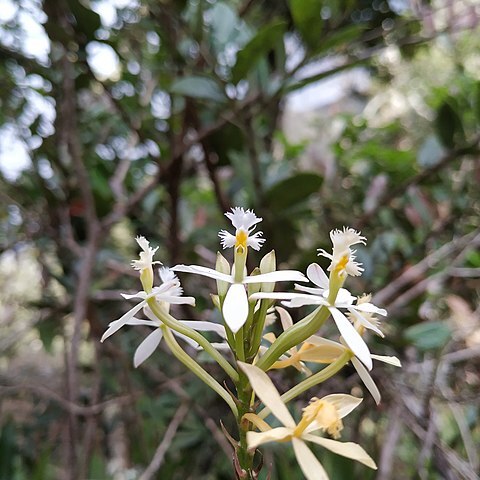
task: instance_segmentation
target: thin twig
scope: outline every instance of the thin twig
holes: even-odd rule
[[[132,395],[128,395],[110,399],[93,405],[87,406],[79,405],[68,400],[52,390],[40,385],[0,385],[0,397],[9,394],[14,394],[27,391],[31,392],[35,395],[54,402],[67,412],[75,416],[88,417],[93,415],[97,415],[103,412],[105,408],[113,404],[121,404],[128,403],[132,400]],[[139,391],[136,395],[140,395]]]
[[[139,478],[139,480],[151,480],[160,468],[163,462],[165,455],[170,447],[179,426],[189,411],[189,407],[187,402],[183,402],[177,410],[169,425],[168,426],[163,438],[156,450],[154,455],[149,465]]]
[[[403,195],[410,187],[418,184],[429,178],[437,173],[454,161],[463,156],[474,153],[478,153],[478,149],[480,141],[480,136],[478,136],[468,144],[450,151],[432,167],[425,169],[394,188],[386,190],[384,196],[378,201],[373,209],[365,213],[357,222],[355,228],[362,229],[367,222],[377,214],[380,209],[390,204],[396,198]]]

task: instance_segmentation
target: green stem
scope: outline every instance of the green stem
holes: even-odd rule
[[[237,457],[241,468],[245,471],[247,476],[246,479],[253,479],[252,469],[253,465],[253,453],[249,452],[246,439],[249,428],[249,422],[243,419],[244,414],[251,411],[252,394],[252,390],[245,374],[241,370],[239,373],[239,381],[237,384],[237,390],[239,410],[237,420],[239,435],[239,442],[237,452]]]
[[[148,299],[148,304],[153,313],[158,317],[161,322],[171,329],[183,334],[195,341],[218,363],[234,382],[238,381],[238,374],[231,364],[213,347],[203,335],[189,327],[184,325],[166,312],[161,309],[156,302],[155,298]]]
[[[248,358],[250,359],[254,358],[257,354],[261,343],[265,322],[267,311],[272,302],[272,301],[264,299],[261,302],[260,308],[257,313],[257,317],[255,322],[253,325],[253,332],[251,336],[251,341],[250,348],[248,354]]]
[[[344,351],[335,361],[325,368],[301,382],[283,394],[280,398],[286,403],[287,403],[305,391],[327,380],[337,373],[349,362],[353,355],[350,351]],[[270,412],[269,408],[265,408],[258,414],[263,420]]]
[[[256,366],[266,371],[277,361],[280,356],[293,347],[298,345],[317,332],[328,318],[330,313],[327,307],[323,306],[317,309],[299,322],[295,324],[279,336],[257,363]]]
[[[242,327],[235,335],[235,355],[237,359],[243,362],[245,361],[244,340],[244,328]]]
[[[161,327],[163,331],[165,340],[170,349],[177,359],[179,360],[198,377],[221,397],[222,397],[229,406],[235,416],[238,417],[238,410],[232,398],[228,392],[196,362],[183,350],[175,339],[170,329],[162,325]]]

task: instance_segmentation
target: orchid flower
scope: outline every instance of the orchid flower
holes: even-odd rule
[[[300,352],[296,361],[302,361],[325,364],[333,363],[337,358],[345,352],[350,352],[354,354],[347,346],[341,343],[330,340],[317,336],[312,336],[303,343],[304,350]],[[355,355],[350,359],[352,364],[365,386],[369,390],[377,405],[381,402],[381,395],[379,390],[368,371],[358,359]],[[396,356],[389,356],[370,354],[371,359],[383,362],[397,367],[401,367],[401,362]]]
[[[283,281],[307,281],[306,277],[300,272],[292,270],[274,271],[257,275],[245,275],[245,262],[248,245],[257,250],[261,247],[263,239],[258,238],[261,232],[251,235],[255,225],[262,220],[251,211],[236,207],[230,212],[225,214],[231,221],[236,230],[235,236],[223,230],[219,233],[224,248],[235,247],[235,263],[232,274],[225,273],[206,267],[195,265],[177,265],[171,269],[176,272],[193,273],[212,278],[230,285],[224,298],[222,311],[225,322],[233,333],[237,333],[247,320],[249,311],[249,305],[246,287],[249,284],[272,283]]]
[[[329,292],[329,286],[328,277],[318,264],[311,264],[307,270],[307,276],[316,286],[315,288],[296,285],[296,288],[306,293],[286,293],[280,292],[266,293],[260,292],[251,296],[250,299],[261,299],[265,298],[285,300],[283,304],[290,307],[300,307],[306,305],[313,305],[326,306],[330,312],[336,325],[345,341],[348,346],[354,353],[365,365],[370,371],[372,368],[372,362],[369,349],[365,342],[347,317],[342,313],[340,309],[345,309],[357,318],[362,316],[363,312],[370,313],[374,313],[385,316],[387,312],[368,302],[358,303],[354,304],[356,298],[352,296],[348,290],[340,288],[334,303],[328,302]],[[366,318],[363,318],[363,324],[381,335],[383,335],[375,325]]]
[[[330,236],[333,246],[333,251],[331,255],[322,249],[318,249],[319,255],[330,259],[331,263],[327,270],[336,272],[339,276],[344,277],[347,275],[355,276],[359,276],[364,270],[359,263],[355,261],[356,255],[355,257],[356,250],[352,250],[350,246],[361,243],[365,245],[366,239],[358,232],[351,228],[344,227],[343,231],[338,229],[330,231]]]
[[[361,403],[362,399],[348,395],[340,394],[327,395],[321,399],[313,398],[308,406],[304,408],[302,418],[297,425],[267,374],[257,367],[245,363],[239,362],[240,367],[248,377],[251,386],[258,397],[271,412],[284,426],[273,428],[254,414],[248,414],[244,417],[256,425],[262,432],[247,431],[247,444],[249,449],[254,449],[265,443],[291,441],[297,461],[307,480],[328,480],[328,475],[305,442],[311,442],[321,446],[335,453],[360,462],[373,469],[377,468],[373,460],[360,445],[350,442],[341,442],[319,436],[319,432],[326,432],[335,438],[339,438],[343,427],[342,419]]]
[[[154,277],[153,270],[153,265],[162,263],[158,261],[153,261],[153,257],[158,249],[158,247],[153,248],[149,246],[149,242],[144,236],[139,236],[135,238],[142,251],[140,252],[138,260],[132,260],[131,265],[134,269],[140,271],[140,278],[145,291],[148,292],[152,289]]]
[[[308,362],[322,364],[331,364],[345,352],[355,355],[346,345],[314,335],[309,338],[299,347],[294,347],[285,354],[280,357],[278,361],[274,363],[270,369],[281,369],[291,366],[304,373],[310,376],[311,372],[306,366],[304,362]],[[350,360],[365,385],[378,405],[381,399],[380,393],[369,372],[354,355]],[[285,331],[293,325],[291,317],[287,311],[280,307],[275,307],[281,318],[282,327]],[[396,357],[371,354],[372,360],[377,360],[394,366],[401,367],[401,361]],[[271,343],[275,340],[275,336],[272,332],[264,335],[264,339]],[[357,323],[356,328],[360,329],[364,328],[361,323]],[[375,318],[370,318],[370,322],[375,322]]]
[[[148,317],[148,320],[133,317],[124,325],[143,325],[155,328],[142,342],[137,348],[134,354],[134,367],[136,368],[151,356],[160,343],[163,337],[162,322],[156,317],[148,306],[143,307],[144,314]],[[214,332],[224,339],[226,336],[225,328],[221,325],[216,323],[206,321],[184,320],[178,320],[183,325],[189,327],[197,331],[209,331]],[[172,329],[172,333],[185,341],[195,349],[201,350],[200,345],[189,337]],[[219,343],[212,343],[213,347],[219,349],[229,349],[228,343],[223,342]]]
[[[312,372],[308,369],[301,359],[303,354],[304,347],[300,347],[300,349],[296,346],[292,347],[284,354],[280,357],[278,361],[273,364],[269,369],[278,369],[285,368],[288,366],[292,366],[301,372],[307,375],[311,375]],[[275,309],[279,315],[283,330],[285,331],[293,325],[292,319],[289,313],[284,309],[280,307],[275,307]],[[273,332],[269,332],[262,337],[271,344],[276,340],[276,336]],[[265,346],[260,346],[260,353],[264,352],[266,348]]]
[[[153,298],[167,309],[166,305],[175,304],[185,304],[194,305],[196,300],[192,297],[182,297],[183,290],[177,277],[170,269],[163,267],[159,269],[159,274],[162,281],[161,286],[153,287],[149,293],[145,291],[140,291],[132,295],[122,294],[125,299],[137,298],[142,300],[120,318],[110,323],[108,328],[102,336],[101,343],[110,336],[129,323],[139,311],[146,306],[149,299]]]
[[[229,219],[236,230],[234,235],[225,230],[220,230],[219,235],[223,249],[234,247],[237,249],[242,248],[245,252],[249,246],[258,251],[266,240],[261,238],[263,232],[259,231],[252,235],[253,230],[256,228],[256,224],[262,221],[263,219],[256,216],[254,212],[250,210],[245,210],[241,207],[234,207],[231,212],[225,213],[225,216]]]

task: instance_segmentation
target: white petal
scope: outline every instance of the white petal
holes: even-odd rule
[[[197,342],[186,335],[185,335],[174,330],[172,330],[172,333],[179,338],[180,338],[190,345],[192,347],[197,350],[201,350],[202,348]]]
[[[195,265],[189,265],[191,266],[183,265],[177,265],[173,267],[172,266],[171,270],[178,272],[192,273],[201,275],[218,280],[224,281],[229,283],[233,283],[233,280],[231,276],[217,271],[213,269],[201,266]]]
[[[400,361],[397,357],[393,356],[385,356],[372,354],[371,357],[376,360],[392,365],[397,367],[401,367],[402,366]]]
[[[134,317],[127,322],[126,325],[142,325],[155,327],[159,327],[160,323],[159,319],[155,321],[149,320],[139,319]]]
[[[336,324],[345,342],[352,351],[367,367],[370,371],[372,369],[373,365],[370,352],[366,344],[359,333],[356,330],[347,318],[337,309],[331,306],[329,309]]]
[[[297,296],[292,299],[287,306],[294,307],[299,307],[307,305],[320,305],[329,306],[328,302],[321,296],[301,294],[297,294]]]
[[[146,299],[147,295],[146,292],[142,291],[140,291],[134,294],[127,294],[121,293],[121,296],[126,299],[131,299],[135,298]]]
[[[263,232],[259,231],[252,235],[249,235],[247,241],[247,246],[249,246],[255,250],[258,251],[262,246],[266,239],[260,238],[262,236]]]
[[[383,316],[387,316],[387,311],[384,309],[379,308],[374,305],[370,303],[364,303],[360,304],[357,304],[353,307],[357,310],[366,312],[378,314]]]
[[[225,342],[219,343],[221,342],[211,342],[211,346],[215,348],[216,350],[227,351],[231,351],[231,348],[229,344]]]
[[[354,397],[354,396],[346,394],[331,394],[326,396],[321,399],[327,401],[335,406],[338,411],[340,418],[343,418],[356,408],[363,400],[363,398]]]
[[[373,460],[360,445],[352,442],[341,442],[334,440],[325,438],[310,434],[305,434],[301,437],[305,440],[313,442],[341,456],[355,460],[373,469],[377,468],[375,463]]]
[[[284,309],[281,307],[276,307],[276,310],[279,314],[282,326],[284,331],[293,326],[293,322],[292,318],[288,312]]]
[[[247,376],[253,389],[258,397],[277,419],[281,421],[285,427],[295,428],[296,424],[286,406],[281,399],[279,394],[276,388],[266,373],[257,367],[252,365],[241,362],[237,363]]]
[[[101,341],[102,342],[110,336],[117,332],[120,329],[130,320],[134,317],[135,314],[139,312],[146,303],[146,301],[144,300],[127,312],[118,320],[110,323],[109,327],[102,336]]]
[[[163,336],[163,332],[159,327],[146,337],[136,350],[134,356],[134,367],[136,368],[148,358],[155,350],[158,346]]]
[[[356,299],[356,297],[352,296],[350,292],[346,289],[342,288],[340,288],[337,294],[335,302],[335,306],[340,307],[340,305],[343,306],[350,306]],[[323,294],[327,297],[328,297],[328,293]]]
[[[328,289],[329,285],[329,280],[323,269],[316,263],[311,263],[308,267],[306,272],[308,277],[314,284],[323,289]]]
[[[384,335],[382,331],[374,324],[364,317],[358,312],[353,308],[348,308],[348,310],[364,327],[373,331],[379,335],[380,337],[384,338]]]
[[[258,447],[259,445],[270,442],[279,442],[284,440],[288,438],[292,433],[292,429],[284,427],[279,427],[263,432],[247,431],[247,443],[248,449],[253,449]]]
[[[157,299],[165,302],[171,304],[184,304],[195,305],[195,298],[193,297],[173,296],[167,295],[163,295],[161,296],[157,295],[156,297]]]
[[[339,353],[343,353],[345,351],[345,347],[341,344],[337,342],[314,335],[310,337],[304,342],[309,343],[310,343],[317,346],[326,346],[339,349]]]
[[[224,249],[233,247],[236,243],[236,237],[227,231],[225,230],[221,230],[218,235],[219,236],[221,240],[221,244]]]
[[[171,269],[167,267],[162,267],[158,269],[158,272],[163,284],[164,283],[174,281],[179,282],[178,278],[177,277]]]
[[[270,283],[282,281],[309,281],[301,272],[293,270],[281,270],[263,274],[245,277],[242,283]]]
[[[210,322],[206,321],[196,321],[180,320],[180,323],[193,329],[197,331],[210,331],[214,332],[218,334],[225,339],[226,333],[224,326],[217,323]]]
[[[247,319],[249,309],[247,293],[243,284],[232,284],[227,292],[224,302],[222,311],[226,323],[233,333],[236,333],[245,323]]]
[[[307,479],[308,480],[329,480],[329,477],[321,464],[308,447],[303,441],[297,438],[292,438],[292,443],[295,454],[302,471]]]
[[[259,292],[249,296],[250,300],[266,299],[270,299],[289,300],[295,298],[299,296],[304,297],[306,297],[306,295],[296,293],[282,292]]]
[[[323,294],[324,290],[325,289],[318,288],[308,287],[297,284],[295,284],[295,289],[301,291],[309,293],[315,295],[319,296]]]
[[[355,358],[352,358],[351,361],[353,365],[364,384],[371,394],[375,401],[377,405],[379,404],[381,399],[381,395],[377,387],[372,378],[367,370],[359,360]]]

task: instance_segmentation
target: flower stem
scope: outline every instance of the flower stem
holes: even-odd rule
[[[238,374],[231,364],[213,347],[203,335],[189,327],[182,324],[166,312],[161,309],[156,302],[155,298],[148,299],[148,304],[153,313],[158,317],[160,321],[168,327],[187,336],[198,343],[223,369],[230,377],[234,382],[238,381]]]
[[[171,331],[168,327],[162,325],[161,327],[163,331],[165,340],[170,349],[177,359],[179,360],[198,377],[221,397],[222,397],[229,406],[235,416],[238,417],[238,410],[232,398],[228,392],[196,362],[183,350],[175,339]]]
[[[327,307],[323,306],[317,309],[302,320],[291,327],[280,335],[256,364],[256,366],[266,371],[287,351],[291,348],[298,345],[317,332],[317,331],[329,317],[330,313]]]

